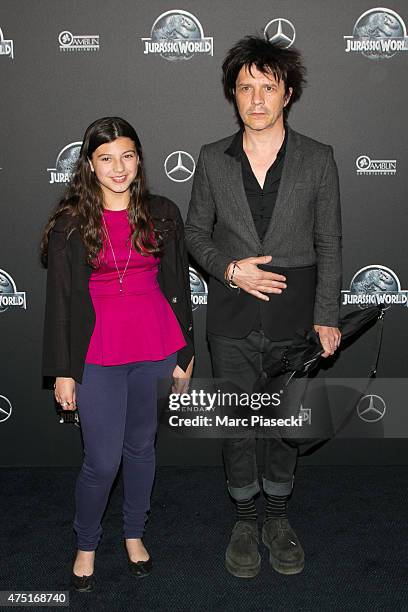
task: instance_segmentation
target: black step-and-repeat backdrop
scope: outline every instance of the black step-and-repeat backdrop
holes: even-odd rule
[[[122,115],[137,128],[145,152],[150,189],[173,199],[186,214],[195,166],[200,146],[232,133],[236,128],[232,109],[222,97],[220,65],[229,46],[246,34],[262,33],[289,46],[293,44],[303,52],[308,69],[308,87],[289,115],[292,128],[333,146],[340,173],[344,229],[343,252],[344,260],[343,303],[358,309],[378,298],[390,306],[386,315],[382,353],[377,374],[382,377],[406,377],[408,336],[407,179],[406,129],[408,45],[406,29],[408,7],[402,0],[380,8],[366,1],[290,0],[282,1],[256,0],[186,1],[173,4],[166,1],[110,0],[43,0],[39,2],[2,0],[0,7],[0,81],[1,85],[0,166],[0,464],[5,465],[72,465],[81,462],[80,428],[57,422],[51,392],[42,390],[40,370],[45,274],[38,261],[38,245],[43,225],[70,177],[85,129],[96,117]],[[372,438],[370,419],[366,417],[367,437],[334,441],[301,462],[308,463],[405,463],[408,445],[403,437]],[[218,464],[220,460],[218,440],[182,439],[165,430],[159,438],[158,453],[160,464]],[[192,261],[191,282],[197,344],[196,377],[211,375],[205,336],[206,282]],[[364,375],[370,368],[376,332],[372,330],[336,361],[336,375]],[[397,400],[376,395],[368,405],[375,418],[392,418],[395,402],[407,403],[402,393]]]

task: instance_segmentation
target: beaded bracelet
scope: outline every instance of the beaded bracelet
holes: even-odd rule
[[[230,277],[227,281],[229,286],[234,289],[239,289],[239,287],[235,284],[233,283],[233,279],[236,267],[240,268],[239,267],[236,259],[231,262],[233,265]]]

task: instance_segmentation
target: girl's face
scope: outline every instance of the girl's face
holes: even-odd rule
[[[113,141],[100,145],[94,152],[89,162],[91,169],[95,174],[100,184],[105,197],[111,197],[115,194],[122,194],[130,189],[130,185],[136,176],[138,167],[138,158],[135,143],[129,137],[119,137]]]

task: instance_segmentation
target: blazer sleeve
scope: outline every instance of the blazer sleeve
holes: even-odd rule
[[[339,319],[341,285],[342,277],[342,264],[341,241],[342,230],[338,170],[333,155],[333,149],[329,145],[324,169],[318,191],[315,212],[314,235],[314,246],[316,254],[317,272],[317,280],[314,313],[314,323],[325,326],[337,327]]]
[[[183,334],[186,342],[186,346],[179,350],[177,356],[177,364],[185,372],[194,354],[194,338],[193,319],[191,301],[191,294],[189,274],[189,262],[185,239],[184,224],[178,207],[176,207],[176,220],[178,228],[177,237],[178,255],[181,265],[182,287],[186,314],[186,324],[183,330]]]
[[[185,372],[194,354],[194,339],[189,272],[189,261],[185,241],[183,220],[176,204],[167,198],[160,196],[152,196],[151,208],[158,229],[164,222],[164,246],[159,268],[158,279],[161,290],[168,301],[178,321],[187,345],[177,352],[177,363]],[[170,221],[170,228],[165,224]]]
[[[214,200],[211,192],[204,159],[206,149],[202,146],[199,156],[194,176],[191,198],[188,211],[185,228],[186,240],[188,249],[195,259],[203,269],[223,283],[228,286],[224,278],[224,274],[227,266],[231,261],[231,257],[224,254],[214,243],[212,239],[212,234],[214,225],[216,218],[216,212]]]
[[[71,293],[71,269],[70,242],[65,231],[60,231],[53,229],[50,234],[48,252],[48,262],[43,342],[43,350],[42,373],[44,377],[71,377],[70,348],[70,333],[71,315],[70,311]]]

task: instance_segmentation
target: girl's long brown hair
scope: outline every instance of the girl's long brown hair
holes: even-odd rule
[[[67,189],[47,223],[42,237],[40,249],[42,264],[47,267],[49,236],[58,218],[64,213],[69,215],[72,219],[72,223],[67,223],[67,234],[74,229],[78,229],[86,249],[86,260],[93,268],[97,267],[103,243],[102,229],[103,193],[95,175],[91,170],[89,162],[94,151],[102,144],[111,142],[120,137],[128,137],[134,142],[139,160],[137,174],[130,187],[130,201],[128,209],[128,216],[132,231],[132,243],[138,252],[145,255],[152,254],[157,256],[161,254],[161,235],[155,231],[148,207],[148,197],[141,144],[134,128],[124,119],[117,117],[105,117],[95,121],[86,130],[76,166]]]

